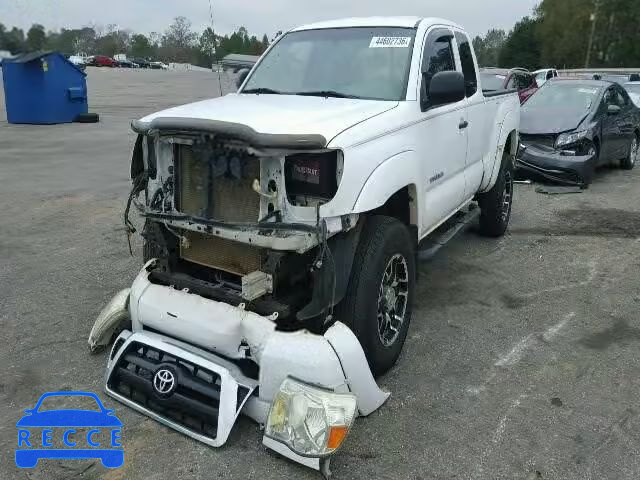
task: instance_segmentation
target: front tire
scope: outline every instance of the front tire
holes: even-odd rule
[[[635,132],[629,148],[629,153],[627,157],[621,161],[621,165],[622,169],[628,170],[632,170],[634,168],[636,161],[640,159],[640,135]]]
[[[415,259],[414,242],[406,226],[394,218],[383,216],[372,216],[366,220],[356,252],[347,294],[337,311],[337,317],[352,329],[362,346],[372,372],[376,376],[384,374],[396,364],[402,350],[410,323],[415,285]]]
[[[497,180],[493,188],[487,192],[483,193],[478,196],[478,202],[481,210],[480,219],[480,234],[491,237],[500,237],[505,233],[509,223],[511,214],[514,190],[514,160],[512,155],[506,150],[505,150]]]

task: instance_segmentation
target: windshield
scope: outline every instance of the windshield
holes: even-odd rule
[[[504,88],[504,83],[507,77],[504,75],[489,73],[481,73],[480,77],[482,89],[486,91],[491,91],[500,90]]]
[[[313,30],[287,33],[265,56],[250,77],[241,93],[273,93],[317,95],[395,101],[404,100],[415,30],[406,28],[346,28]]]
[[[591,107],[598,98],[600,87],[580,85],[578,84],[566,84],[550,82],[533,95],[528,100],[523,106],[523,111],[534,108],[539,109],[544,108],[557,110],[562,109],[573,111],[585,112],[591,109]]]
[[[640,83],[636,84],[627,84],[624,86],[629,95],[636,106],[640,107]]]

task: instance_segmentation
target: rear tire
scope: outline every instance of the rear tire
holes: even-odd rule
[[[634,167],[637,160],[640,159],[640,135],[637,133],[635,133],[630,143],[628,156],[621,161],[621,168],[627,170],[632,170]]]
[[[483,193],[478,196],[478,202],[481,210],[480,221],[480,234],[491,237],[500,237],[505,233],[509,223],[511,214],[514,190],[514,159],[510,152],[505,150],[497,180],[493,188],[487,192]]]
[[[337,318],[350,327],[360,342],[364,351],[372,372],[376,376],[382,375],[392,368],[398,360],[404,344],[410,323],[415,284],[415,261],[414,242],[406,226],[394,218],[383,216],[372,216],[366,220],[356,252],[346,297],[337,308]]]

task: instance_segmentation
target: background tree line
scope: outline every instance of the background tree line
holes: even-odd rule
[[[43,49],[59,51],[66,54],[100,54],[112,57],[117,54],[125,53],[132,58],[142,58],[171,62],[190,63],[209,68],[212,63],[230,53],[261,55],[269,45],[269,38],[265,35],[259,40],[255,35],[250,36],[246,28],[241,27],[230,35],[218,35],[209,27],[199,34],[193,31],[190,21],[184,17],[177,17],[164,33],[151,32],[148,36],[119,28],[115,25],[85,27],[77,29],[62,29],[58,31],[47,31],[43,25],[35,24],[25,33],[22,29],[14,27],[10,30],[0,22],[0,50],[7,50],[14,54]]]
[[[492,29],[483,36],[477,36],[473,42],[481,66],[520,67],[535,69],[542,67],[571,68],[584,68],[588,62],[590,68],[640,67],[640,0],[543,0],[532,14],[519,21],[510,32]],[[592,44],[589,52],[590,39],[593,31]]]

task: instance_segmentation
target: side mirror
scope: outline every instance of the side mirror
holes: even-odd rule
[[[250,71],[250,69],[248,69],[244,68],[239,71],[238,76],[236,80],[236,85],[238,89],[241,87],[244,82]]]
[[[617,105],[608,105],[608,106],[607,110],[609,115],[616,115],[620,113],[621,111],[621,107]]]
[[[429,85],[429,89],[427,97],[421,99],[421,103],[424,109],[429,107],[433,107],[458,102],[464,99],[466,95],[466,89],[464,75],[456,71],[446,71],[437,73],[432,77]]]

